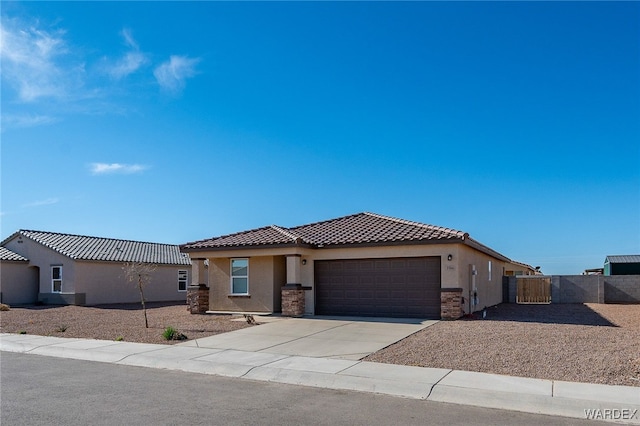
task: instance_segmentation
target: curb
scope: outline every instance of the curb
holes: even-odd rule
[[[85,339],[74,339],[28,335],[0,334],[0,351],[14,352],[152,368],[156,368],[330,389],[358,391],[432,401],[566,417],[607,421],[628,424],[640,424],[640,387],[606,385],[537,379],[444,369],[374,363],[363,361],[317,358],[223,349],[212,349],[187,346],[174,346]]]

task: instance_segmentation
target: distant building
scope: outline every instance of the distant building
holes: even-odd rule
[[[640,275],[640,255],[617,255],[613,256],[607,256],[604,265],[604,275]]]
[[[139,302],[140,298],[136,285],[126,279],[123,269],[124,263],[141,263],[156,265],[149,284],[145,289],[145,300],[150,301],[185,301],[191,263],[188,255],[181,253],[177,245],[142,242],[29,230],[19,230],[0,243],[0,257],[2,269],[0,284],[0,296],[5,304],[28,304],[32,303],[89,305]]]

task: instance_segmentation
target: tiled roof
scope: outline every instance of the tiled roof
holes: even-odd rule
[[[436,240],[459,240],[464,238],[466,234],[452,229],[434,226],[366,212],[353,215],[292,228],[291,232],[300,235],[304,240],[313,245],[319,246],[359,244],[368,243],[382,243]]]
[[[300,237],[294,235],[289,231],[283,228],[272,225],[266,227],[213,238],[189,243],[181,247],[183,248],[198,249],[202,248],[221,247],[232,247],[255,246],[295,244],[300,241]]]
[[[121,262],[139,262],[161,264],[184,265],[190,265],[191,261],[188,256],[180,252],[179,246],[166,244],[133,241],[58,233],[26,230],[20,230],[5,241],[13,238],[18,235],[28,238],[61,254],[76,260],[87,260]]]
[[[184,244],[181,248],[186,251],[202,249],[244,247],[257,246],[304,245],[314,247],[351,245],[358,244],[373,244],[448,241],[461,241],[468,237],[466,233],[451,229],[409,221],[366,212],[330,220],[289,228],[271,226]]]
[[[606,261],[610,263],[640,263],[640,255],[611,255],[606,257]]]
[[[28,259],[4,247],[0,247],[0,260],[5,261],[28,261]]]

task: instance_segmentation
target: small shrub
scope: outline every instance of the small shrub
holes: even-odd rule
[[[119,336],[117,337],[116,337],[115,341],[123,341],[124,339],[124,337],[123,336]]]
[[[57,333],[58,332],[63,333],[68,329],[68,325],[64,324],[60,325],[56,328]]]
[[[163,336],[165,340],[173,340],[174,336],[177,332],[177,330],[170,326],[168,327],[166,327],[163,333]]]
[[[187,339],[187,336],[179,332],[174,328],[170,326],[167,326],[163,332],[163,336],[165,340],[183,340]]]
[[[2,303],[1,305],[0,303],[0,311],[8,311],[10,310],[10,306],[6,304]]]
[[[24,335],[28,333],[24,330],[20,330],[22,331],[19,331],[19,334]]]

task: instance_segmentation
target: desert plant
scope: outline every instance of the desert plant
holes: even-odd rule
[[[167,327],[166,327],[163,333],[163,337],[167,340],[183,340],[187,339],[187,336],[179,332],[174,328],[170,326],[169,326]]]
[[[137,262],[126,262],[122,268],[128,281],[136,283],[138,289],[140,294],[146,328],[149,328],[144,297],[144,287],[151,282],[151,277],[157,266],[152,264]]]
[[[119,336],[117,337],[116,337],[115,341],[123,341],[124,339],[124,337],[123,336]]]
[[[24,335],[28,333],[24,330],[20,330],[18,334]]]
[[[165,340],[173,340],[174,338],[174,336],[177,332],[178,331],[174,328],[170,326],[168,327],[166,327],[163,333],[163,338],[164,336]]]
[[[68,325],[64,324],[60,325],[56,328],[57,333],[58,332],[63,333],[68,329]]]
[[[2,303],[1,305],[0,303],[0,311],[8,311],[10,310],[10,306],[6,304]]]

